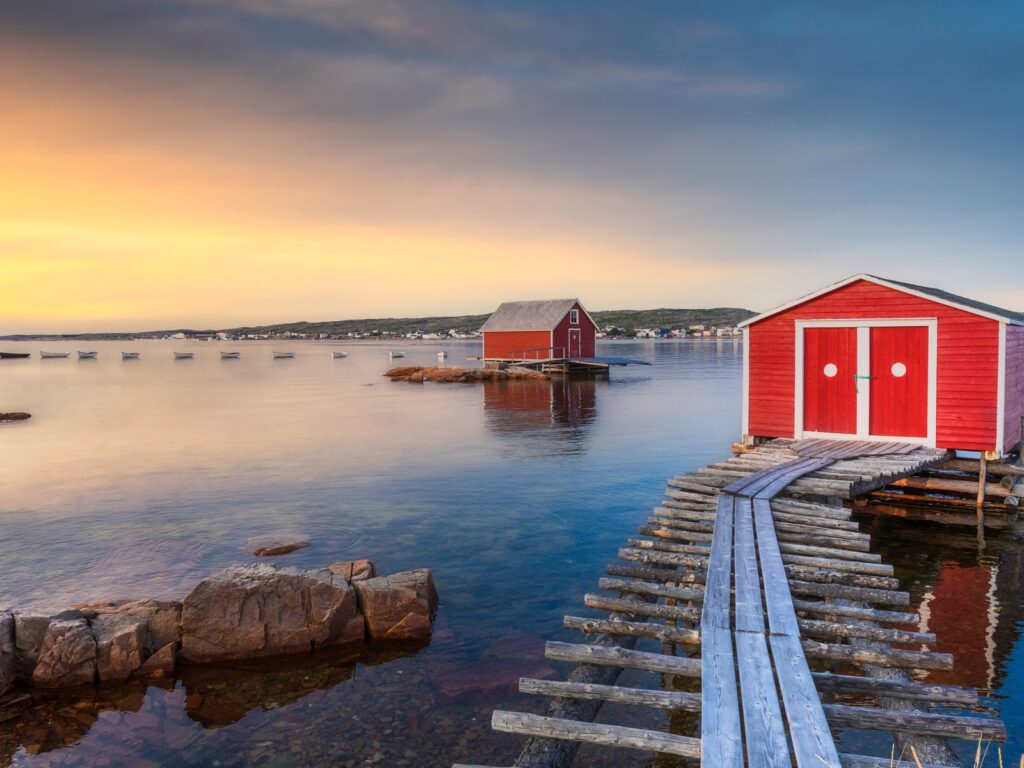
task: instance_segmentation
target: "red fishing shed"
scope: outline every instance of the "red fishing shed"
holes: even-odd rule
[[[483,336],[483,360],[492,362],[518,360],[553,360],[594,357],[596,352],[596,325],[577,298],[551,300],[507,302],[501,304],[481,328]]]
[[[1020,443],[1024,395],[1024,315],[938,290],[861,273],[741,323],[744,331],[743,438],[750,443],[758,438],[825,438],[914,442],[934,447],[988,453],[990,458],[1009,452]]]

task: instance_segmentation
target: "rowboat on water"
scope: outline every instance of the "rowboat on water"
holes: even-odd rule
[[[240,352],[222,351],[220,353],[221,359],[240,359]]]
[[[22,359],[30,357],[30,353],[22,353],[0,352],[0,359]]]
[[[391,351],[388,353],[390,359],[401,358],[405,358],[405,352],[399,351]]]
[[[287,359],[296,357],[294,352],[274,352],[272,356],[276,359]]]
[[[70,352],[60,352],[40,351],[40,359],[57,359],[66,358],[70,356]]]
[[[333,359],[340,359],[347,358],[348,355],[347,352],[341,352],[335,351],[331,353]]]
[[[140,356],[140,352],[121,352],[122,360],[137,360]]]
[[[78,351],[77,353],[78,359],[82,360],[85,359],[96,359],[98,353],[95,351]]]
[[[448,353],[445,351],[439,351],[437,354],[437,359],[440,360],[444,360],[448,357]]]
[[[190,352],[174,352],[174,358],[177,360],[194,359],[194,353]]]

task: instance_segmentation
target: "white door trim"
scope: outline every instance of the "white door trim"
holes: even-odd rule
[[[867,441],[914,443],[934,447],[936,442],[937,384],[937,318],[881,318],[875,319],[795,320],[795,359],[794,438],[857,439]],[[926,327],[928,331],[928,380],[927,437],[874,436],[869,433],[870,419],[870,387],[868,380],[864,378],[865,386],[858,386],[857,403],[857,433],[853,435],[805,431],[803,427],[804,399],[804,331],[809,328],[857,328],[857,376],[870,376],[870,329],[874,327]]]

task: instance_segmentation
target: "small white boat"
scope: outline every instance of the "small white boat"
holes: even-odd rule
[[[240,359],[240,352],[221,351],[220,354],[222,360],[227,359]]]
[[[174,352],[174,359],[179,360],[194,359],[194,353],[190,352]]]
[[[82,360],[87,359],[96,359],[98,353],[95,351],[77,351],[78,359]]]
[[[332,359],[342,359],[347,358],[348,355],[347,352],[343,352],[333,351],[332,354]]]
[[[60,359],[69,357],[70,352],[56,352],[40,351],[40,359]]]
[[[404,358],[405,356],[405,352],[399,351],[389,351],[389,359]]]
[[[445,351],[439,351],[437,354],[437,359],[439,360],[443,360],[447,359],[448,355],[449,354]]]
[[[141,357],[139,352],[121,352],[122,360],[137,360]]]
[[[272,356],[276,359],[289,359],[295,357],[295,352],[274,352]]]

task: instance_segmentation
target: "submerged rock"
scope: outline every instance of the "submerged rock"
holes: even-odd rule
[[[424,642],[430,639],[433,618],[438,600],[431,573],[428,569],[419,569],[357,582],[354,584],[367,625],[368,632],[372,640],[415,642]]]
[[[255,537],[248,540],[248,544],[254,556],[275,556],[289,553],[309,546],[310,542],[308,536],[289,534],[283,535],[272,535]]]
[[[39,687],[64,687],[93,684],[97,668],[97,644],[86,619],[53,620],[46,629],[36,665],[32,675],[33,681]]]

